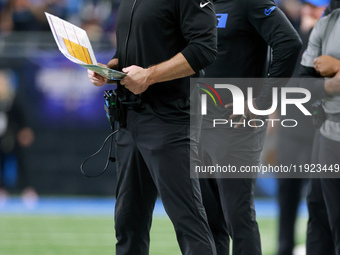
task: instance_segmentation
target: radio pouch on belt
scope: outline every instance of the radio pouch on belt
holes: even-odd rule
[[[104,108],[106,112],[106,115],[110,123],[112,130],[114,129],[114,122],[118,122],[120,127],[122,128],[126,127],[126,112],[123,106],[120,102],[118,97],[115,91],[113,90],[106,90],[105,92],[104,90],[104,95],[105,101]]]

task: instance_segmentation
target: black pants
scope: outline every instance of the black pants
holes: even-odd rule
[[[299,204],[300,204],[302,196],[302,192],[308,183],[307,179],[297,178],[278,178],[278,190],[279,216],[279,238],[278,255],[292,255],[295,242],[295,226]],[[289,166],[290,164],[297,165],[310,164],[313,144],[313,139],[300,138],[299,136],[293,136],[291,133],[287,134],[282,132],[279,137],[277,153],[278,153],[278,165],[282,165]]]
[[[309,216],[307,235],[307,255],[340,255],[340,178],[332,179],[312,179],[310,185],[307,200]],[[339,164],[340,152],[340,142],[333,141],[323,136],[318,131],[314,140],[312,163],[328,164]]]
[[[149,232],[151,225],[153,211],[158,192],[163,202],[166,211],[175,228],[177,238],[182,254],[187,255],[215,255],[216,251],[211,232],[209,228],[204,208],[202,202],[198,179],[190,179],[190,152],[189,125],[180,125],[167,123],[150,114],[128,111],[127,120],[127,128],[119,131],[117,135],[116,147],[117,155],[117,172],[118,176],[117,189],[117,198],[115,212],[115,225],[117,241],[116,248],[116,255],[149,255]]]
[[[200,179],[203,201],[207,214],[210,227],[213,233],[214,238],[218,255],[225,255],[229,254],[229,238],[233,239],[233,255],[261,255],[261,247],[260,236],[256,217],[253,194],[256,178],[246,178],[240,179],[230,178],[217,178],[215,179]],[[263,145],[265,134],[265,128],[260,128],[257,130],[246,130],[242,129],[212,129],[202,130],[200,145],[201,156],[203,165],[228,165],[235,166],[239,169],[242,166],[246,166],[259,165],[259,160]]]
[[[279,238],[278,255],[293,255],[293,251],[295,244],[295,225],[297,217],[298,208],[301,201],[302,191],[308,181],[305,179],[295,179],[283,178],[278,180],[278,192],[279,214]]]

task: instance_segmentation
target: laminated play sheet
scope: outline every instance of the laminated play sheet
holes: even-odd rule
[[[48,13],[45,13],[51,29],[52,33],[60,51],[71,61],[95,72],[111,80],[119,80],[125,77],[125,73],[108,68],[99,66],[97,63],[90,41],[87,35],[86,31],[68,22]]]

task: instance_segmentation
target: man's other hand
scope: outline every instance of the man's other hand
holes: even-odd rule
[[[123,85],[134,94],[140,94],[146,90],[151,84],[150,82],[149,84],[149,69],[145,69],[141,67],[133,65],[121,70],[127,74],[120,82],[121,85]]]

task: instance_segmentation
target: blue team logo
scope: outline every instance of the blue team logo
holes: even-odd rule
[[[216,14],[217,22],[217,28],[225,28],[226,26],[228,15],[229,14]]]
[[[265,9],[264,12],[265,15],[268,16],[269,16],[276,7],[277,6],[274,6],[268,9]]]

